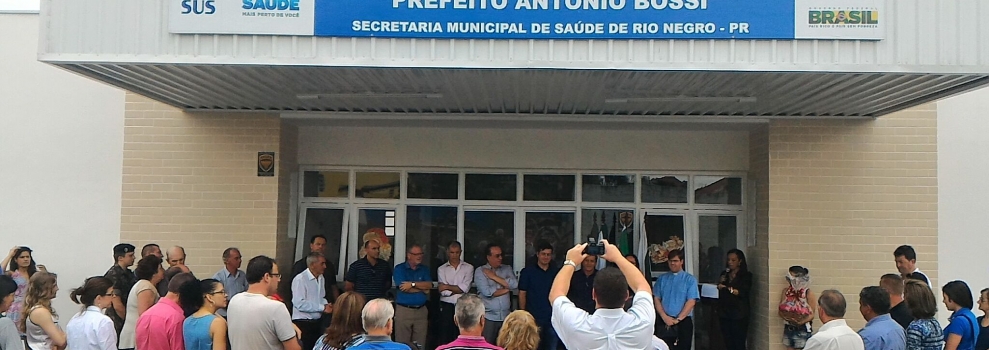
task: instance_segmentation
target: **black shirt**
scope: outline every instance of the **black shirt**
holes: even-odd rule
[[[583,270],[577,270],[574,274],[571,280],[570,287],[567,296],[575,305],[577,307],[591,314],[593,314],[595,310],[595,303],[592,296],[593,283],[596,275],[596,271],[589,276],[586,275]]]
[[[388,262],[377,258],[376,265],[371,265],[366,257],[352,263],[345,277],[345,281],[353,283],[355,291],[364,295],[367,301],[384,297],[391,284],[392,269]]]
[[[981,325],[983,320],[986,316],[979,316],[978,319],[978,324],[980,328],[980,332],[975,345],[975,350],[985,350],[989,349],[989,327],[982,327]]]
[[[731,319],[747,319],[748,317],[750,302],[750,295],[752,283],[752,272],[739,270],[734,278],[729,280],[729,272],[726,271],[721,274],[720,283],[727,287],[719,289],[719,307],[721,311],[721,317]],[[729,287],[738,291],[738,295],[729,292]]]
[[[901,302],[890,309],[890,316],[902,327],[903,327],[905,330],[914,319],[909,308],[907,306],[905,302]]]

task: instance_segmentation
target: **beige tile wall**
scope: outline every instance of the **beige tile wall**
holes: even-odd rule
[[[766,297],[768,301],[769,349],[781,349],[782,322],[774,315],[780,292],[785,285],[784,274],[790,265],[803,265],[811,270],[814,292],[835,288],[843,292],[849,302],[847,316],[850,326],[858,330],[865,324],[858,311],[858,293],[863,286],[877,285],[881,274],[896,272],[891,252],[900,244],[911,244],[918,250],[919,267],[937,284],[937,169],[936,110],[934,104],[929,104],[870,120],[854,121],[832,120],[778,120],[769,124],[769,146],[768,289]]]
[[[279,188],[282,184],[277,177],[258,177],[256,171],[257,151],[275,151],[280,173],[285,166],[295,166],[280,162],[280,120],[274,115],[233,113],[188,114],[178,109],[129,92],[126,97],[121,232],[121,240],[140,247],[149,242],[158,243],[164,249],[175,244],[186,247],[187,263],[199,278],[209,277],[222,267],[221,252],[232,244],[240,248],[244,257],[244,269],[249,258],[259,254],[276,255],[276,232],[284,234],[282,208],[287,208],[279,197]]]

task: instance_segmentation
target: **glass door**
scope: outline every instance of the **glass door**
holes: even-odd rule
[[[349,219],[344,208],[321,207],[305,208],[301,213],[302,225],[298,227],[297,242],[294,261],[301,259],[310,253],[310,243],[313,236],[320,235],[326,236],[326,246],[323,252],[328,263],[333,265],[326,267],[337,272],[338,280],[342,277],[346,261],[342,259],[345,255],[345,246],[343,242],[346,238],[345,234]]]
[[[701,302],[696,305],[694,314],[695,330],[696,337],[694,344],[696,350],[711,350],[724,348],[720,327],[715,307],[717,299],[709,297],[717,292],[716,288],[720,275],[725,269],[727,252],[740,246],[741,214],[735,213],[712,213],[697,213],[697,262],[695,275],[702,286]],[[704,293],[706,289],[710,294]]]
[[[393,207],[379,207],[371,208],[365,207],[357,209],[354,213],[355,217],[351,226],[351,231],[348,258],[348,264],[364,257],[363,246],[365,242],[371,239],[378,239],[381,243],[379,254],[379,259],[386,261],[392,268],[396,263],[396,259],[403,262],[406,255],[401,251],[405,238],[397,234],[396,224],[398,220],[399,211]],[[395,238],[402,238],[403,242],[398,242]]]
[[[526,210],[524,228],[525,232],[524,253],[524,267],[535,264],[536,249],[540,242],[546,242],[554,248],[554,261],[559,265],[565,260],[566,252],[575,245],[575,211],[544,211]],[[522,270],[517,266],[516,270]]]
[[[689,268],[691,259],[696,259],[696,254],[690,254],[688,240],[692,238],[688,233],[689,226],[687,224],[685,215],[681,213],[647,211],[644,216],[642,232],[645,236],[646,248],[644,252],[646,256],[640,258],[653,277],[670,271],[668,263],[668,251],[679,249],[687,249],[686,254],[687,263],[685,266],[689,272],[693,273]]]
[[[502,263],[513,266],[516,271],[520,270],[515,263],[515,212],[507,210],[484,210],[466,209],[464,213],[464,248],[463,259],[477,268],[487,263],[485,249],[488,244],[498,244],[502,250]]]

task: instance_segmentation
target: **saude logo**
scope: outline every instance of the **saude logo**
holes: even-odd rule
[[[289,11],[299,11],[299,0],[242,0],[242,8],[245,10],[266,10]]]

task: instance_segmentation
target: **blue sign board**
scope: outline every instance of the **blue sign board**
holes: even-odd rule
[[[795,2],[786,0],[315,0],[314,36],[363,37],[509,39],[795,39]]]

